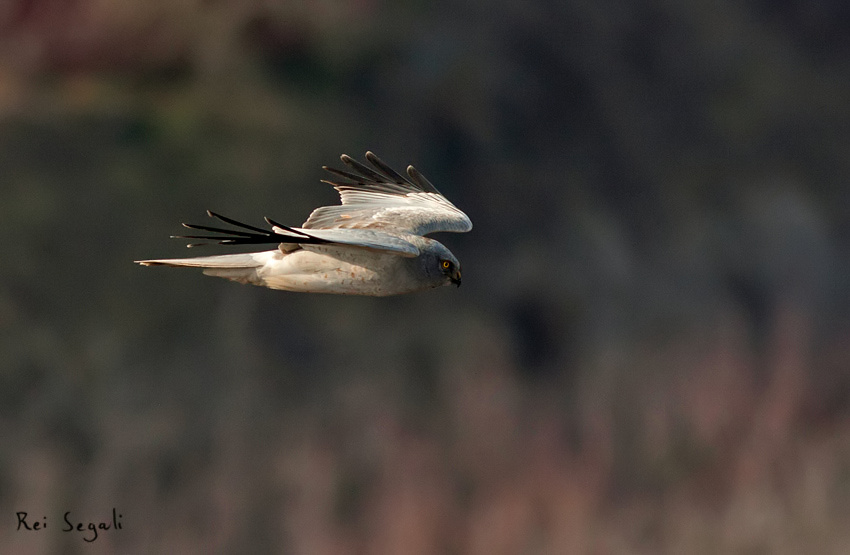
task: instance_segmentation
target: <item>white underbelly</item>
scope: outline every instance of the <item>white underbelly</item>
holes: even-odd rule
[[[284,255],[269,262],[257,271],[258,278],[269,288],[289,291],[368,295],[378,296],[396,294],[410,289],[406,279],[406,274],[401,267],[402,261],[399,257],[392,255],[376,254],[372,252],[365,253],[362,249],[336,248],[305,248]]]

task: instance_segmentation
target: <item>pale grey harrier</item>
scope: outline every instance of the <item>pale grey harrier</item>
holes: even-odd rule
[[[467,232],[473,227],[470,219],[450,202],[422,175],[412,166],[407,167],[407,177],[400,175],[369,151],[365,155],[372,169],[346,155],[340,157],[351,171],[323,168],[347,182],[327,181],[340,193],[341,205],[320,207],[314,210],[301,228],[288,227],[265,217],[272,230],[260,229],[208,211],[208,215],[239,228],[232,230],[210,226],[183,224],[187,228],[222,234],[178,236],[182,238],[211,240],[230,245],[261,244],[278,244],[276,249],[259,252],[190,258],[142,260],[138,264],[203,268],[204,274],[223,277],[234,281],[291,291],[381,296],[405,293],[461,282],[460,264],[452,253],[441,243],[423,236],[435,232]]]

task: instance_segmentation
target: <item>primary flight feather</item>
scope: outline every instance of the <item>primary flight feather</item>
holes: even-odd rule
[[[259,252],[175,259],[140,260],[138,264],[202,268],[205,274],[229,279],[234,281],[290,291],[382,296],[412,292],[461,282],[460,263],[443,244],[424,236],[436,232],[466,232],[472,229],[471,219],[450,202],[421,174],[412,166],[408,166],[405,176],[399,174],[371,152],[366,152],[368,167],[345,154],[340,157],[349,170],[323,168],[343,181],[325,181],[339,192],[342,205],[317,207],[300,228],[286,226],[265,217],[270,229],[258,228],[209,211],[208,215],[231,225],[235,229],[189,224],[184,227],[219,235],[185,235],[178,238],[208,240],[227,245],[278,244],[276,249]]]

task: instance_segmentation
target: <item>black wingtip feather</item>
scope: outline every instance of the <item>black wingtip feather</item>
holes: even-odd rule
[[[229,218],[208,210],[207,214],[224,222],[243,229],[228,229],[216,227],[185,223],[181,224],[186,228],[220,234],[222,235],[176,235],[170,237],[182,239],[198,239],[212,242],[223,245],[278,244],[282,243],[301,244],[323,244],[331,242],[313,236],[277,222],[267,217],[265,219],[267,223],[291,234],[289,235],[272,230],[266,230]],[[186,246],[192,248],[206,245],[211,243],[191,243]],[[243,231],[246,229],[252,232]]]
[[[324,169],[330,173],[344,178],[357,183],[364,183],[364,176],[358,175],[342,170],[325,166]]]
[[[440,194],[434,185],[412,165],[409,165],[406,170],[408,175],[412,181],[424,191]]]
[[[372,151],[367,151],[365,156],[367,160],[374,166],[384,173],[386,177],[390,178],[394,183],[399,184],[408,183],[410,182],[375,155]]]
[[[257,234],[240,230],[233,230],[216,227],[193,224],[189,224],[183,223],[182,225],[187,228],[203,231],[207,231],[216,233],[233,234],[246,237],[252,237]],[[265,230],[260,230],[257,228],[251,228],[256,229],[264,234],[269,233]]]
[[[334,168],[327,166],[321,166],[325,171],[353,182],[352,184],[340,183],[325,181],[338,189],[355,185],[371,190],[391,194],[404,194],[417,191],[440,194],[433,184],[412,166],[407,166],[407,176],[398,173],[371,151],[366,151],[365,159],[376,169],[369,168],[345,153],[339,157],[353,172]]]
[[[239,227],[253,231],[258,233],[265,234],[269,233],[269,231],[243,223],[228,217],[219,214],[211,211],[212,210],[207,210],[207,214],[211,217],[216,218],[226,223]]]
[[[371,181],[379,183],[388,177],[377,172],[354,159],[346,155],[343,161],[344,163],[364,177]],[[379,171],[382,168],[378,167]]]
[[[264,219],[268,224],[285,230],[299,235],[306,235],[306,234],[298,232],[289,226],[287,226],[274,220],[269,217],[265,216]]]

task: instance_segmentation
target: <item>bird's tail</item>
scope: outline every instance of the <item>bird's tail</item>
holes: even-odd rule
[[[221,277],[242,283],[250,283],[255,284],[260,282],[257,270],[265,265],[271,257],[280,256],[280,251],[266,251],[262,252],[210,256],[187,258],[142,260],[134,262],[144,266],[155,266],[188,267],[202,268],[204,274],[214,276]]]

